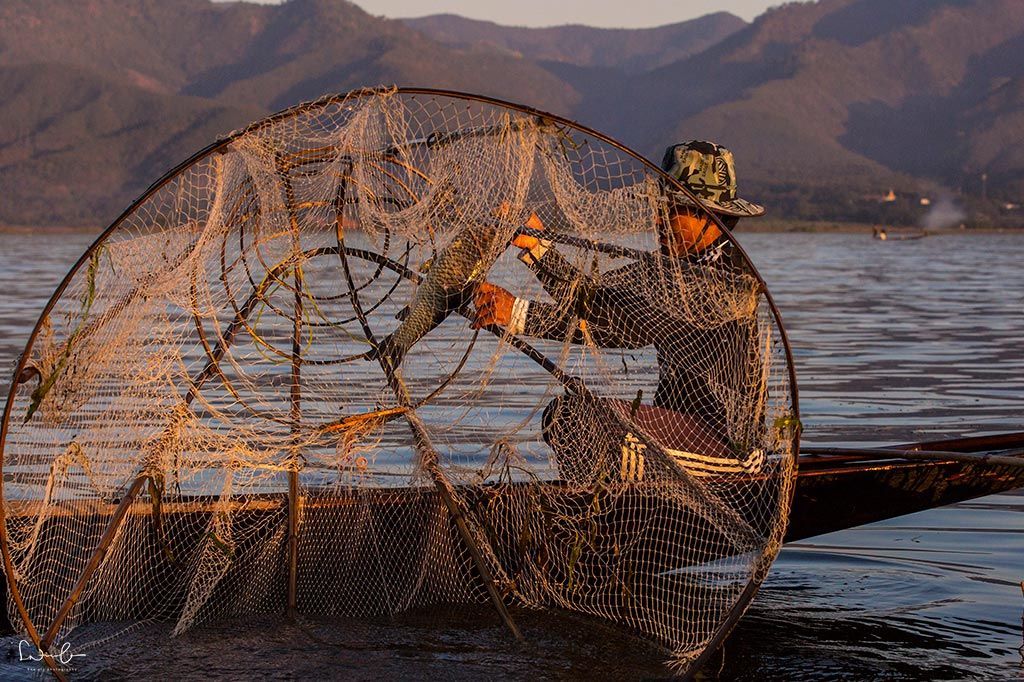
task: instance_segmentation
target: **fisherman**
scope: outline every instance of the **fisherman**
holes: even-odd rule
[[[645,444],[621,427],[626,417],[659,437],[659,443],[689,471],[698,475],[756,470],[763,461],[763,451],[730,441],[726,410],[708,379],[710,375],[741,393],[751,391],[751,368],[757,366],[756,324],[753,309],[746,320],[731,320],[709,327],[697,326],[681,312],[681,291],[671,290],[672,272],[682,267],[707,268],[726,277],[748,274],[735,247],[705,211],[695,206],[685,194],[668,189],[668,209],[659,226],[660,253],[594,277],[575,267],[546,240],[521,233],[511,243],[522,250],[519,257],[535,274],[555,303],[519,299],[501,287],[483,281],[474,291],[475,327],[498,325],[512,333],[610,348],[656,348],[660,378],[651,406],[617,400],[601,400],[599,406],[583,396],[567,393],[548,404],[543,416],[543,435],[555,453],[563,479],[585,485],[614,466],[622,480],[642,480]],[[661,168],[685,185],[732,230],[740,218],[761,216],[765,208],[737,197],[733,156],[728,149],[708,141],[690,141],[667,148]],[[534,214],[526,225],[536,230],[544,227]],[[661,305],[651,299],[659,289],[667,302]],[[594,454],[606,443],[604,456]]]

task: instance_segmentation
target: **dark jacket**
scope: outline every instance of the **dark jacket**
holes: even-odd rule
[[[659,380],[653,405],[698,417],[726,441],[730,435],[729,416],[744,413],[761,382],[756,304],[758,281],[729,257],[716,262],[689,262],[655,254],[595,277],[585,273],[552,248],[538,260],[524,258],[555,303],[531,302],[527,312],[523,335],[584,344],[589,338],[597,347],[633,349],[654,345],[659,361]]]

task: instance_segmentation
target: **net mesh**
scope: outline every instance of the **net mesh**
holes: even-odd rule
[[[3,454],[4,531],[15,591],[34,627],[57,643],[87,623],[168,621],[176,634],[217,619],[288,611],[327,616],[390,614],[429,604],[493,601],[516,607],[563,609],[607,620],[665,647],[669,663],[682,669],[699,655],[764,577],[782,539],[795,468],[791,386],[780,332],[754,271],[729,244],[695,258],[664,256],[658,246],[669,212],[658,174],[628,152],[565,122],[493,103],[435,93],[380,90],[322,99],[255,125],[184,167],[152,191],[92,248],[68,279],[24,354],[24,370],[9,399]],[[485,281],[517,296],[508,325],[473,328],[474,297]],[[509,243],[527,223],[550,237],[527,250]],[[23,621],[13,594],[7,606],[15,624]]]

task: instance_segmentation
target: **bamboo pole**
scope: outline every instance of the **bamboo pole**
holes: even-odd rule
[[[526,641],[512,618],[497,587],[496,582],[471,530],[467,518],[455,498],[455,492],[439,465],[437,452],[430,442],[425,430],[414,412],[409,412],[406,416],[412,430],[425,467],[432,479],[437,490],[449,512],[464,543],[480,575],[482,581],[500,617],[516,639],[521,642]]]
[[[159,484],[154,476],[149,475],[149,492],[152,502],[152,515],[154,526],[154,530],[159,543],[162,545],[165,556],[169,562],[176,563],[172,548],[163,523],[163,515],[162,494],[164,489],[162,473]]]
[[[58,667],[57,663],[54,659],[53,655],[44,652],[37,643],[37,647],[40,653],[40,657],[44,663],[49,669],[52,675],[61,682],[67,682],[67,678],[62,670]]]
[[[289,570],[288,579],[288,602],[287,611],[289,616],[293,618],[297,615],[297,584],[299,537],[299,506],[298,472],[293,470],[288,473],[289,488],[288,495],[288,543],[289,561],[288,566]]]
[[[573,236],[550,230],[540,230],[525,226],[521,226],[516,229],[516,234],[529,236],[538,239],[583,249],[607,254],[616,257],[633,258],[639,260],[649,259],[656,256],[653,252]]]
[[[526,641],[509,613],[492,574],[473,534],[463,511],[456,501],[454,491],[440,467],[438,454],[417,415],[409,410],[404,414],[413,434],[416,450],[420,455],[423,466],[429,474],[459,533],[473,561],[496,610],[508,629],[519,642]],[[375,349],[379,345],[363,311],[347,259],[344,244],[344,232],[342,218],[344,183],[339,188],[336,204],[337,238],[341,263],[348,287],[352,304],[367,339]],[[382,354],[377,359],[400,406],[407,407],[411,402],[406,386],[391,363],[390,358]]]
[[[291,359],[290,408],[291,430],[293,438],[297,439],[301,423],[301,386],[303,295],[302,254],[300,229],[295,211],[296,198],[293,186],[280,153],[277,158],[278,169],[285,191],[285,199],[291,233],[292,258],[294,262],[293,279],[294,288],[293,321]],[[298,556],[300,538],[299,519],[300,496],[298,474],[300,455],[298,445],[294,445],[290,457],[291,468],[288,473],[288,541],[289,563],[287,609],[289,616],[294,618],[297,614],[297,590]]]
[[[87,563],[86,566],[67,599],[60,609],[40,643],[40,653],[45,653],[56,637],[64,621],[78,601],[92,576],[101,564],[121,525],[131,505],[138,496],[147,480],[151,480],[148,475],[142,475],[135,479],[132,485],[120,501],[105,529],[99,544]]]

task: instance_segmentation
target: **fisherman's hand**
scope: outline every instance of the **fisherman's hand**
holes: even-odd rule
[[[519,234],[512,240],[512,244],[517,247],[526,250],[534,250],[540,243],[539,239],[529,235]],[[535,212],[531,214],[525,225],[530,228],[536,230],[544,230],[544,225]]]
[[[472,328],[477,329],[493,325],[505,327],[510,323],[515,298],[512,294],[503,288],[483,281],[478,285],[474,294],[474,305],[476,309]]]

